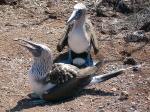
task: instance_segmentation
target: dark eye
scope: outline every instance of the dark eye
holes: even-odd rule
[[[78,10],[78,13],[81,17],[82,13],[82,10]]]
[[[77,15],[76,16],[78,20],[80,18],[82,14],[82,10],[79,10],[77,11]]]
[[[82,12],[82,10],[78,10],[78,13],[81,14]]]
[[[42,47],[38,46],[34,47],[37,49],[34,51],[34,55],[37,57],[40,56],[43,49]]]

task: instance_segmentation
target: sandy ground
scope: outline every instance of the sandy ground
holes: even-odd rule
[[[139,70],[135,72],[131,71],[127,71],[122,75],[100,84],[93,85],[86,88],[79,96],[67,101],[55,103],[56,104],[48,103],[40,105],[33,105],[31,101],[27,96],[31,91],[28,81],[27,73],[31,65],[32,58],[28,51],[20,46],[13,40],[17,38],[21,38],[34,41],[40,43],[46,44],[54,53],[54,57],[59,55],[56,49],[56,45],[58,41],[63,33],[66,21],[70,14],[72,9],[68,9],[74,4],[71,1],[69,6],[64,1],[62,6],[61,2],[58,7],[57,4],[53,4],[52,8],[51,13],[57,17],[48,19],[40,23],[40,21],[48,16],[44,13],[41,13],[42,10],[34,9],[38,12],[33,11],[34,7],[30,8],[15,7],[7,5],[0,5],[0,12],[0,69],[0,112],[8,111],[15,112],[17,111],[30,112],[92,112],[150,112],[150,69],[149,71],[150,63],[150,45],[143,42],[139,43],[125,43],[120,32],[112,36],[116,37],[118,38],[111,38],[109,34],[101,34],[101,26],[102,22],[108,21],[112,21],[116,19],[120,19],[120,17],[105,18],[103,17],[97,17],[93,14],[91,14],[91,18],[93,22],[99,42],[100,53],[96,56],[98,60],[99,59],[104,59],[109,61],[106,63],[100,68],[99,73],[106,73],[110,71],[124,66],[120,52],[124,50],[131,51],[138,48],[143,45],[142,48],[132,53],[132,57],[135,59],[138,64],[145,63],[144,67]],[[124,100],[120,100],[120,97],[122,97],[121,93],[126,93],[127,96]]]

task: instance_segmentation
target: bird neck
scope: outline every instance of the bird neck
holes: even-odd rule
[[[47,74],[48,73],[49,73],[52,68],[52,64],[51,57],[49,60],[43,59],[38,59],[34,58],[34,61],[30,70],[30,76],[31,74],[34,78],[39,79],[40,79],[46,76]]]
[[[75,21],[74,27],[80,27],[80,28],[84,26],[86,18],[84,14],[79,20]]]

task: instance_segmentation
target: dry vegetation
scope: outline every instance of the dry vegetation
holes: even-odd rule
[[[110,80],[101,84],[90,86],[84,90],[74,99],[68,101],[60,102],[54,104],[50,103],[38,105],[33,105],[31,100],[27,96],[31,91],[28,82],[27,73],[31,63],[31,55],[23,48],[13,41],[16,38],[23,38],[29,40],[31,40],[48,45],[54,53],[54,57],[58,56],[58,52],[56,50],[56,45],[64,31],[65,23],[71,12],[75,3],[74,1],[70,0],[0,0],[0,69],[0,112],[8,111],[14,112],[18,111],[29,112],[67,112],[65,111],[74,112],[124,112],[149,112],[150,108],[150,46],[149,42],[150,36],[150,0],[124,0],[130,12],[122,12],[122,10],[116,9],[117,11],[113,10],[113,6],[115,5],[115,0],[111,0],[108,4],[107,0],[95,0],[91,1],[85,0],[84,2],[87,6],[89,10],[88,12],[91,17],[92,22],[95,28],[99,43],[100,53],[94,58],[106,60],[106,63],[103,64],[98,73],[105,73],[115,69],[122,68],[120,67],[144,63],[143,67],[137,71],[128,71],[116,78]],[[139,35],[139,30],[142,30],[142,36]]]

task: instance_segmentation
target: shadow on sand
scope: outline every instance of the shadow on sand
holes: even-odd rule
[[[50,102],[49,100],[49,102],[45,102],[37,104],[34,103],[34,101],[38,100],[36,99],[25,98],[17,102],[17,105],[9,110],[6,110],[6,112],[10,112],[23,111],[21,110],[32,108],[37,106],[41,106],[41,107],[46,105],[50,105],[49,106],[61,104],[61,103],[66,102],[73,100],[77,97],[84,95],[92,95],[107,96],[114,96],[118,95],[112,92],[107,92],[99,90],[91,89],[83,89],[78,95],[74,96],[73,97],[66,100],[54,102]]]

